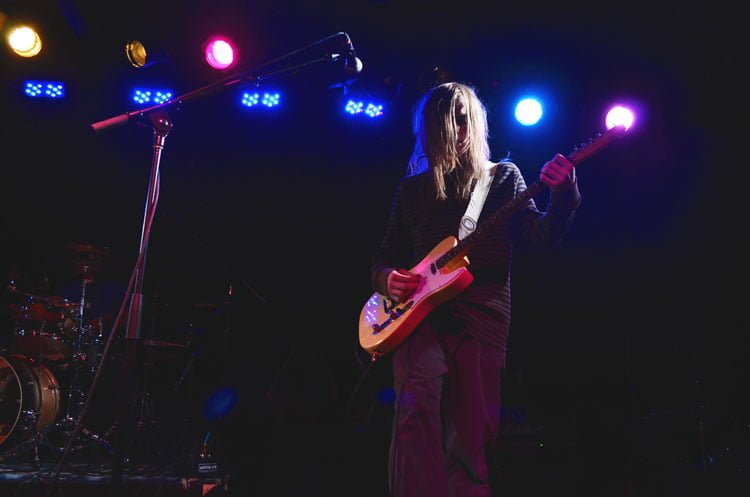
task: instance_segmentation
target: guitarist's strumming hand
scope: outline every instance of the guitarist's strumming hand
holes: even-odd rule
[[[540,172],[540,180],[544,183],[554,192],[564,192],[572,188],[576,181],[575,170],[574,163],[561,154],[556,154],[551,160],[545,163]]]
[[[417,288],[420,282],[421,276],[404,269],[394,269],[387,275],[386,285],[389,297],[397,303],[401,303],[407,300],[409,296],[413,294]]]

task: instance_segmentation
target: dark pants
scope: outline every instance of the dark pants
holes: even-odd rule
[[[388,470],[392,497],[488,497],[490,493],[486,451],[497,435],[500,413],[500,376],[503,360],[501,351],[464,333],[450,333],[440,332],[425,321],[395,350],[392,358],[396,399]]]

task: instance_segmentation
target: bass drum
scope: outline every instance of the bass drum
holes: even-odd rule
[[[47,367],[28,357],[16,354],[0,355],[0,450],[14,445],[29,438],[50,424],[57,418],[60,408],[60,389],[55,377]]]

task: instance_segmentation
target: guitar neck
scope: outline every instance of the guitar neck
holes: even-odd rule
[[[448,251],[436,261],[437,268],[440,268],[457,257],[466,255],[474,244],[489,230],[495,226],[504,222],[512,216],[514,212],[524,205],[532,198],[543,191],[548,186],[538,179],[537,181],[528,186],[527,189],[514,197],[497,210],[488,218],[478,225],[474,231],[463,239],[459,241],[455,247]]]

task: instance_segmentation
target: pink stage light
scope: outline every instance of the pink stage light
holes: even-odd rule
[[[229,42],[226,38],[216,37],[209,40],[205,47],[205,58],[208,64],[213,68],[219,70],[223,70],[233,65],[235,61],[235,51],[230,41]]]

